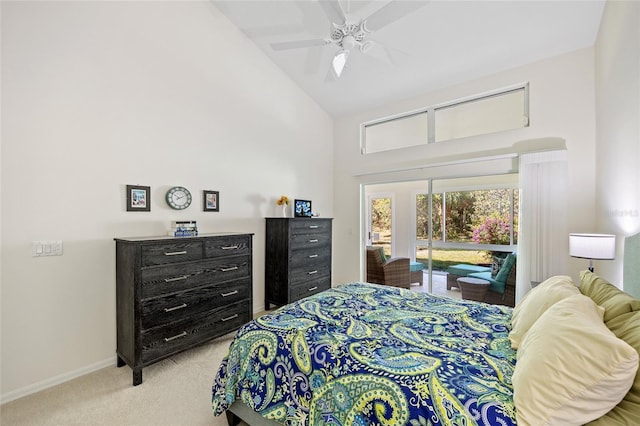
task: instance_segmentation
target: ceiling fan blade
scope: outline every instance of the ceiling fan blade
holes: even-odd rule
[[[405,62],[410,55],[408,53],[375,40],[370,39],[368,40],[374,44],[370,48],[366,49],[365,54],[390,65],[397,66],[401,63]]]
[[[287,35],[295,33],[299,33],[307,28],[301,25],[281,25],[279,26],[266,26],[247,28],[243,30],[246,35],[250,38],[259,38],[273,36],[280,36]]]
[[[324,54],[327,50],[323,49],[320,52],[319,49],[308,49],[306,53],[304,64],[304,73],[307,75],[312,75],[318,73],[320,67],[323,62]]]
[[[331,64],[330,65],[327,72],[327,73],[325,77],[325,82],[329,83],[333,83],[337,81],[339,77],[336,75]]]
[[[329,41],[322,39],[312,39],[310,40],[301,40],[284,42],[272,43],[271,44],[272,49],[277,51],[284,50],[302,48],[317,46],[321,46],[325,45],[329,43]]]
[[[407,1],[393,0],[374,13],[364,20],[366,23],[366,28],[370,31],[376,31],[423,7],[428,3],[428,1],[418,0]]]
[[[320,0],[319,2],[324,12],[332,23],[342,25],[346,20],[344,12],[340,4],[339,0]]]

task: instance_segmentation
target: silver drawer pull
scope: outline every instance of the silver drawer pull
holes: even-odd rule
[[[310,225],[309,228],[312,229],[317,229],[318,227],[318,225]]]
[[[235,314],[231,316],[226,318],[221,319],[222,322],[224,322],[234,319],[238,317],[238,314]]]
[[[235,267],[225,268],[221,268],[222,273],[223,272],[226,272],[235,270],[239,269],[238,266],[233,266]]]
[[[319,287],[315,286],[308,289],[309,292],[317,290],[318,288]]]
[[[169,256],[182,255],[187,254],[187,251],[181,251],[177,252],[165,252],[164,254],[165,256]]]
[[[168,313],[169,312],[188,307],[187,306],[186,302],[181,305],[170,308],[164,308],[164,311]]]
[[[163,280],[166,282],[171,282],[183,280],[187,279],[189,276],[187,275],[185,275],[183,276],[171,278],[167,278]]]
[[[233,295],[238,294],[238,292],[239,291],[235,290],[227,293],[222,293],[221,296],[223,297],[227,297]]]
[[[183,332],[179,334],[168,338],[164,338],[164,341],[167,342],[183,337],[187,335],[187,333],[188,332],[184,331]]]
[[[309,275],[317,274],[318,272],[318,270],[312,270],[314,271],[309,271],[308,274]]]
[[[316,258],[319,256],[316,254],[312,254],[314,255],[310,255],[307,257],[312,258]]]
[[[222,246],[221,249],[224,250],[238,249],[239,247],[238,245],[234,245],[232,246]]]
[[[317,243],[318,241],[318,239],[312,239],[307,242],[311,243]]]

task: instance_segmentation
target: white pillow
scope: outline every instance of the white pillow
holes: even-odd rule
[[[534,323],[549,307],[563,299],[580,293],[579,289],[573,282],[569,276],[555,276],[548,279],[529,291],[519,303],[515,307],[513,311],[511,320],[512,330],[509,335],[512,349],[517,349],[522,339],[526,333]]]
[[[600,417],[615,407],[625,396],[633,384],[639,361],[638,351],[614,335],[603,323],[604,310],[595,304],[589,297],[579,294],[565,299],[551,306],[533,325],[523,339],[517,353],[517,361],[512,378],[517,424],[521,426],[564,425],[582,425]]]

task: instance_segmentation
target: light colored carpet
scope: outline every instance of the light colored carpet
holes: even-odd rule
[[[234,332],[201,346],[179,354],[143,369],[143,383],[137,387],[132,386],[132,371],[127,365],[121,368],[109,367],[57,386],[0,406],[0,425],[5,426],[27,426],[108,425],[129,426],[148,425],[195,426],[199,425],[218,426],[227,426],[226,416],[214,416],[211,407],[211,387],[221,361],[226,354]],[[433,293],[460,298],[459,290],[446,291],[446,277],[434,276]],[[411,287],[416,291],[427,291],[425,274],[425,285]]]
[[[0,425],[5,426],[36,425],[40,426],[101,425],[135,426],[140,425],[190,425],[227,426],[226,416],[214,416],[211,407],[211,392],[212,384],[221,361],[226,354],[234,332],[201,346],[179,354],[143,369],[143,384],[132,387],[132,371],[127,365],[121,368],[109,367],[26,397],[0,406]]]

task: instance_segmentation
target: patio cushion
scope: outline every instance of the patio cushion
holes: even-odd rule
[[[483,272],[489,272],[489,277],[491,274],[491,267],[485,267],[476,265],[466,264],[458,264],[456,265],[450,266],[447,270],[448,273],[460,276],[467,276],[472,273]]]
[[[500,270],[495,277],[495,281],[506,283],[508,277],[510,273],[516,262],[517,255],[514,253],[510,253],[507,257]]]
[[[383,262],[386,262],[388,259],[385,254],[383,246],[367,246],[367,248],[372,248],[378,251]]]
[[[424,264],[420,262],[410,262],[410,272],[414,272],[421,271],[424,269]]]
[[[488,281],[490,284],[489,289],[499,293],[505,293],[506,283],[504,282],[500,282],[495,279],[491,277],[491,270],[488,271],[472,273],[466,276],[470,277],[482,279]]]

